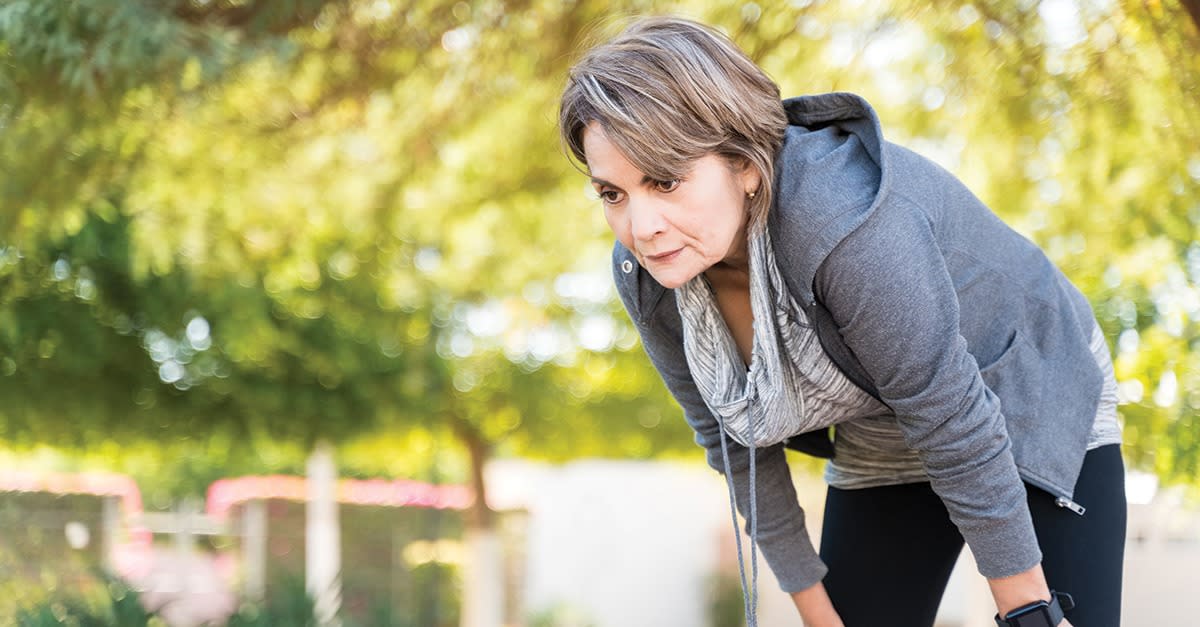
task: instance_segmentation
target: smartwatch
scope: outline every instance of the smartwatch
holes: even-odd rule
[[[1019,607],[1007,613],[1003,618],[997,614],[994,619],[999,627],[1056,627],[1064,619],[1064,612],[1076,607],[1070,594],[1051,591],[1049,601],[1041,600]]]

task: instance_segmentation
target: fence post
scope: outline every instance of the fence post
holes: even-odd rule
[[[101,562],[104,569],[110,572],[116,572],[116,552],[119,541],[119,534],[122,526],[120,516],[120,501],[118,496],[105,496],[102,500],[100,540]]]
[[[244,573],[244,592],[247,598],[256,601],[262,600],[265,594],[267,538],[267,521],[264,501],[256,499],[245,502],[242,509],[241,525],[242,529],[242,554]]]
[[[340,608],[340,531],[336,493],[337,474],[331,446],[326,442],[319,442],[314,448],[307,465],[308,481],[308,499],[306,507],[306,587],[315,602],[315,617],[322,626],[336,624],[336,616]]]

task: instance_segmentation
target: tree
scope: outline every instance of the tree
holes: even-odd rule
[[[470,20],[461,8],[431,6],[427,16],[400,21],[373,4],[309,2],[285,9],[274,3],[139,4],[83,3],[51,9],[20,1],[5,8],[6,44],[15,54],[8,83],[24,95],[10,124],[55,161],[63,142],[94,143],[88,150],[111,157],[115,146],[136,145],[124,158],[58,163],[61,182],[9,196],[22,220],[9,230],[14,243],[29,242],[57,258],[16,262],[30,278],[63,258],[71,284],[86,281],[100,327],[120,327],[150,351],[161,381],[142,396],[149,405],[184,397],[202,413],[218,409],[237,438],[255,433],[301,441],[365,430],[402,417],[396,408],[426,404],[431,388],[455,396],[443,355],[450,337],[464,337],[458,317],[472,302],[510,301],[541,320],[572,318],[570,306],[524,307],[510,293],[535,277],[545,282],[573,264],[577,239],[563,238],[549,230],[547,189],[562,189],[564,162],[533,159],[493,172],[480,164],[505,161],[508,148],[488,130],[522,121],[528,98],[546,98],[553,90],[517,90],[517,81],[534,78],[537,50],[517,65],[508,85],[493,85],[487,73],[469,68],[470,32],[501,22],[500,14],[483,15],[448,39],[429,36]],[[96,288],[97,250],[69,255],[55,249],[80,239],[81,220],[116,239],[91,246],[124,246],[125,255],[106,265],[105,285],[121,283],[121,290]],[[119,49],[106,66],[77,50],[99,51],[144,31],[153,34],[144,51]],[[443,187],[440,216],[421,204],[421,182],[466,177]],[[454,171],[435,156],[459,145],[482,153]],[[212,351],[190,348],[186,326],[194,320],[211,331]],[[553,129],[534,119],[528,122],[547,154],[554,153]],[[532,232],[546,257],[520,256]],[[125,416],[132,395],[122,392],[111,415]],[[31,329],[13,335],[32,347],[43,334]],[[122,372],[105,389],[126,390],[132,377]],[[503,110],[483,98],[519,94]],[[428,95],[441,79],[448,95],[430,104]],[[27,36],[34,28],[62,30],[47,40]],[[503,49],[511,32],[477,45]],[[235,55],[218,43],[235,40],[249,42]],[[471,92],[480,98],[472,108],[455,103]],[[103,96],[99,105],[77,99],[94,92]],[[415,120],[404,112],[420,108],[427,119]],[[56,211],[33,216],[29,205]],[[498,257],[518,260],[518,264],[493,264]],[[531,29],[537,23],[527,20],[512,28]],[[57,115],[62,127],[41,124]],[[14,186],[39,176],[13,177]],[[612,310],[605,300],[591,309]],[[151,410],[146,423],[162,420]]]
[[[214,437],[252,455],[255,443],[281,439],[304,451],[317,440],[406,429],[446,430],[464,444],[477,497],[471,521],[478,531],[492,527],[481,468],[498,445],[518,428],[550,437],[521,440],[532,450],[568,456],[567,442],[587,441],[592,451],[650,454],[669,440],[688,445],[682,421],[671,430],[646,416],[667,411],[663,391],[639,399],[662,409],[585,425],[559,444],[554,436],[618,398],[626,403],[654,379],[643,359],[606,389],[613,361],[630,362],[633,334],[617,320],[608,290],[577,297],[552,286],[579,264],[578,250],[607,255],[597,216],[556,223],[575,187],[547,120],[526,115],[553,99],[555,88],[535,79],[561,71],[578,14],[557,16],[568,31],[518,55],[508,48],[541,26],[531,15],[420,5],[401,20],[381,3],[324,3],[316,13],[272,18],[266,3],[140,3],[128,12],[99,1],[46,10],[32,3],[14,3],[3,16],[13,69],[6,84],[24,97],[7,119],[28,148],[3,157],[18,166],[30,150],[40,150],[56,168],[24,167],[8,195],[19,218],[7,228],[13,273],[30,294],[12,292],[2,305],[15,318],[8,389],[29,402],[1,413],[13,438],[86,446],[102,438],[168,443],[184,434],[201,441]],[[145,31],[185,43],[162,60],[157,44],[147,43],[144,74],[135,59],[97,68],[92,56],[61,55],[54,48],[95,49]],[[96,352],[45,353],[61,323],[70,323]],[[102,400],[59,407],[52,399],[81,379],[103,392]],[[490,56],[505,60],[509,80],[499,82],[481,62]],[[47,300],[78,314],[71,320],[29,306]],[[571,327],[592,328],[594,350],[580,349]],[[57,161],[65,145],[80,145],[87,159]],[[513,136],[535,145],[513,160]],[[27,92],[21,87],[47,75],[61,79]],[[236,56],[211,42],[241,41]],[[117,426],[74,432],[76,424]],[[95,104],[82,98],[94,90],[104,94]],[[30,38],[38,28],[56,36]]]

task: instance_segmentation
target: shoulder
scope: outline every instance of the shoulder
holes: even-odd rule
[[[862,255],[876,257],[915,243],[908,235],[914,229],[927,228],[944,202],[938,196],[950,175],[916,153],[891,143],[884,144],[882,160],[887,170],[868,156],[865,149],[853,139],[845,139],[833,150],[824,152],[825,156],[814,161],[809,151],[806,156],[793,156],[779,165],[777,183],[777,201],[768,219],[777,261],[796,297],[811,301],[813,280],[835,250],[841,250],[839,258],[853,264],[863,262]]]
[[[884,145],[884,153],[894,174],[891,178],[889,189],[895,195],[902,196],[924,207],[944,202],[960,202],[967,198],[974,202],[980,202],[958,177],[933,160],[907,147],[889,142]]]

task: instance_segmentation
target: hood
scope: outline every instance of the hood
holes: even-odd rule
[[[879,121],[872,107],[860,96],[849,93],[830,93],[786,99],[783,104],[789,122],[782,147],[776,158],[774,203],[768,215],[767,222],[780,264],[795,270],[786,279],[795,299],[806,304],[814,302],[812,286],[817,269],[833,249],[871,215],[882,201],[889,187],[889,173]]]

